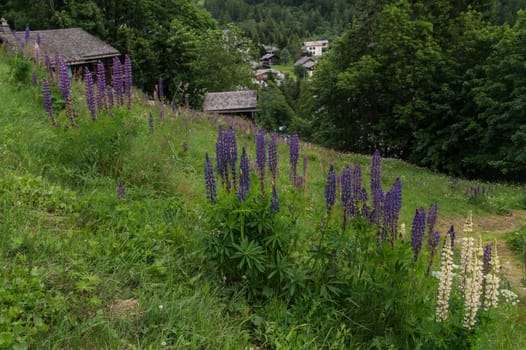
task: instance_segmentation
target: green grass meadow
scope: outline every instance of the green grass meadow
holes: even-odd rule
[[[509,259],[515,280],[504,274],[501,281],[521,297],[519,305],[502,304],[497,311],[482,315],[474,331],[459,330],[452,319],[450,326],[440,328],[434,321],[436,293],[422,297],[422,306],[415,315],[394,313],[386,303],[385,314],[404,320],[403,328],[372,329],[369,325],[390,324],[389,320],[378,321],[371,315],[353,318],[363,294],[353,299],[353,291],[341,291],[348,298],[324,298],[315,296],[283,297],[279,295],[251,298],[240,288],[225,285],[222,274],[208,258],[203,242],[210,233],[210,206],[206,200],[204,169],[205,152],[214,160],[218,126],[229,123],[236,126],[239,151],[245,144],[251,164],[255,162],[255,128],[249,121],[208,115],[185,109],[174,112],[165,107],[165,120],[159,118],[159,106],[152,106],[137,93],[131,109],[115,109],[112,116],[103,113],[93,122],[85,106],[84,87],[80,81],[73,86],[74,103],[78,113],[78,128],[52,128],[43,107],[41,86],[31,86],[32,65],[0,49],[0,349],[382,349],[411,348],[418,343],[423,348],[459,348],[447,341],[450,334],[470,338],[463,346],[475,349],[526,349],[525,291],[521,290],[522,255],[518,250],[502,249],[501,264]],[[416,207],[439,203],[439,228],[444,234],[451,224],[460,224],[472,209],[476,229],[481,226],[485,243],[497,238],[504,249],[509,232],[519,232],[513,243],[521,247],[520,239],[526,235],[526,216],[517,215],[526,209],[525,184],[484,183],[438,174],[395,159],[382,159],[382,186],[387,190],[399,176],[403,187],[403,203],[400,220],[410,229]],[[296,238],[293,260],[309,264],[306,254],[327,220],[337,223],[340,217],[326,218],[324,188],[330,164],[339,172],[348,164],[361,164],[364,176],[363,185],[369,190],[370,155],[344,154],[302,142],[300,160],[308,159],[306,190],[295,191],[289,178],[289,151],[285,140],[279,142],[279,189],[283,218],[292,222],[290,230]],[[426,290],[436,290],[437,281],[423,277],[407,279]],[[54,108],[63,125],[66,121],[59,91],[53,88]],[[404,294],[375,281],[389,295],[410,303],[412,294]],[[512,221],[513,226],[485,231],[482,224],[487,222]],[[466,195],[466,190],[483,186],[488,194],[476,199]],[[124,184],[126,198],[118,199],[119,180]],[[367,340],[357,334],[367,329],[375,338]],[[48,74],[41,68],[36,69],[39,83]],[[148,123],[149,112],[154,116],[153,134]],[[398,341],[418,328],[418,336]],[[388,256],[370,263],[403,258]],[[409,264],[402,271],[421,271]],[[392,251],[405,257],[407,249]],[[225,198],[227,193],[219,188],[218,197]],[[438,256],[433,270],[440,268]],[[354,271],[338,272],[352,276]],[[463,306],[453,303],[451,309]]]

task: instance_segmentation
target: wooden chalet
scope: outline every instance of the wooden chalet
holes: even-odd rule
[[[53,66],[56,52],[74,72],[81,73],[84,66],[88,66],[91,69],[98,61],[102,61],[106,67],[110,67],[112,58],[120,56],[120,52],[108,44],[80,28],[53,29],[51,30],[31,30],[29,38],[26,43],[25,36],[25,31],[12,31],[9,27],[6,20],[2,18],[0,21],[0,45],[3,44],[12,49],[25,51],[32,54],[38,37],[40,38],[39,51],[40,51],[39,58],[43,63],[45,53],[49,56]]]
[[[205,112],[229,115],[247,115],[253,117],[255,112],[257,111],[257,90],[245,90],[243,91],[217,92],[206,93],[204,100],[203,109]]]

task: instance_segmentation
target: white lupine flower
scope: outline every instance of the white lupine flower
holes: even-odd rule
[[[469,233],[473,232],[473,223],[472,210],[469,210],[468,213],[465,224],[464,225],[463,232],[465,233]]]
[[[439,284],[437,302],[436,318],[437,322],[441,322],[447,320],[448,316],[449,300],[453,279],[453,252],[451,249],[451,239],[450,235],[446,235],[445,243],[442,252],[441,270],[439,274],[440,281]]]
[[[464,259],[464,264],[463,289],[465,301],[464,304],[465,313],[463,323],[464,327],[471,329],[476,322],[476,314],[480,305],[482,291],[483,275],[482,261],[480,257],[482,250],[480,242],[476,248],[472,237],[463,241],[464,245],[462,250],[465,254]]]
[[[484,307],[486,311],[491,307],[498,307],[499,288],[500,280],[498,274],[500,267],[500,263],[497,251],[497,245],[495,241],[490,262],[491,270],[485,275],[485,284]]]

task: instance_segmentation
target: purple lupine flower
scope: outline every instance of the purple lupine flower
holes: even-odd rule
[[[37,86],[38,84],[36,72],[32,72],[32,84],[33,86]]]
[[[336,173],[332,164],[331,163],[327,179],[325,189],[325,193],[326,207],[328,212],[330,212],[335,203],[336,195],[336,186],[337,184]]]
[[[86,93],[86,101],[88,109],[91,115],[93,121],[97,120],[96,119],[96,104],[95,97],[93,80],[92,75],[90,71],[87,67],[85,67],[85,71],[84,78]]]
[[[426,221],[426,213],[425,208],[421,207],[421,208],[417,209],[415,215],[412,225],[411,232],[411,240],[412,248],[414,256],[414,261],[416,261],[421,250],[422,246],[423,239],[425,231]]]
[[[372,223],[379,227],[382,213],[382,204],[384,195],[381,184],[381,160],[380,153],[377,149],[372,156],[371,171],[371,193],[373,201],[373,212],[371,218]]]
[[[290,154],[291,176],[292,181],[296,178],[297,174],[297,165],[299,157],[300,149],[300,142],[297,133],[293,134],[289,142]]]
[[[25,31],[25,37],[24,35],[25,40],[25,44],[27,44],[28,40],[29,42],[30,36],[30,30],[29,26],[26,26]]]
[[[229,174],[229,170],[231,163],[230,159],[231,155],[230,152],[231,136],[230,131],[220,126],[216,146],[216,152],[217,170],[219,175],[221,179],[222,184],[226,189],[229,193],[231,186]]]
[[[401,208],[401,183],[399,178],[397,178],[390,189],[385,196],[384,200],[383,209],[383,229],[382,236],[384,240],[389,232],[391,235],[391,244],[393,244],[396,239],[397,232],[398,226],[399,215]]]
[[[436,203],[432,203],[429,208],[427,220],[428,232],[429,236],[431,236],[433,231],[434,231],[434,227],[436,223],[438,215],[438,204]]]
[[[491,269],[492,252],[493,248],[493,243],[490,243],[485,245],[483,252],[483,270],[484,274],[487,274]]]
[[[265,193],[265,177],[266,155],[266,141],[264,129],[260,129],[256,137],[256,163],[258,170],[260,176],[261,188],[262,193]]]
[[[131,104],[133,79],[132,64],[129,55],[125,55],[124,64],[124,89],[127,101],[127,108],[131,110]]]
[[[347,219],[350,214],[351,216],[351,208],[353,205],[354,200],[352,196],[352,170],[349,165],[342,170],[341,177],[341,197],[343,208],[343,227],[345,230],[347,223]]]
[[[436,249],[440,240],[440,232],[438,231],[434,231],[430,236],[429,241],[430,251],[435,252],[436,254]]]
[[[293,185],[298,188],[302,188],[304,185],[304,180],[303,176],[297,176]]]
[[[277,138],[275,134],[273,134],[268,144],[268,158],[269,168],[272,178],[272,179],[275,184],[278,174],[278,161],[277,142]]]
[[[212,162],[210,160],[207,151],[205,161],[205,180],[206,192],[207,200],[212,203],[216,203],[217,199],[216,188],[216,183],[214,174]]]
[[[237,178],[236,174],[237,156],[238,158],[237,149],[237,140],[235,130],[232,128],[227,131],[228,135],[228,146],[227,152],[228,156],[227,158],[230,166],[230,170],[232,175],[232,182],[235,191],[237,188]]]
[[[246,151],[245,147],[242,148],[242,153],[240,161],[240,173],[239,180],[238,201],[247,201],[250,184],[249,160]]]
[[[33,49],[33,57],[37,65],[39,64],[40,54],[40,49],[39,45],[35,43]]]
[[[124,184],[125,183],[121,180],[119,180],[118,190],[117,191],[118,199],[122,200],[126,198],[126,194]]]
[[[362,186],[362,173],[360,164],[356,163],[353,169],[352,186],[352,197],[355,203],[351,207],[351,215],[355,215],[359,214],[354,210],[358,210],[359,206],[361,206],[367,199],[367,194],[366,190]]]
[[[36,40],[36,44],[39,45],[41,44],[41,37],[39,32],[37,32]]]
[[[105,106],[106,96],[106,77],[104,64],[100,61],[97,64],[97,69],[96,67],[97,75],[97,79],[96,83],[97,89],[97,108],[99,111],[103,110]]]
[[[115,100],[119,106],[122,105],[122,90],[123,82],[121,62],[120,62],[119,58],[115,57],[113,58],[112,73],[112,84],[115,96]]]
[[[68,101],[71,89],[71,79],[69,75],[69,69],[65,62],[64,61],[60,59],[59,62],[59,79],[61,92],[63,97],[65,101]]]
[[[280,212],[280,201],[277,192],[275,184],[272,184],[272,196],[270,205],[270,209],[271,213],[276,213]]]
[[[148,122],[149,128],[150,133],[153,134],[154,132],[154,120],[153,116],[150,111],[148,118]]]
[[[44,61],[46,68],[46,69],[48,73],[48,78],[51,79],[53,75],[53,72],[50,58],[48,54],[46,52],[44,55]]]
[[[60,64],[61,60],[60,56],[58,52],[55,52],[54,59],[55,68],[56,76],[57,80],[60,81]]]
[[[50,85],[47,79],[44,79],[42,86],[43,99],[45,111],[46,111],[50,119],[52,126],[56,126],[55,120],[53,114],[53,107],[52,102]]]
[[[448,231],[447,234],[450,236],[451,240],[451,249],[453,252],[455,237],[455,232],[453,224]]]

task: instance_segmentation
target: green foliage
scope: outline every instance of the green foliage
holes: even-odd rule
[[[210,231],[205,240],[206,255],[217,267],[225,282],[233,286],[241,286],[251,297],[269,297],[275,295],[288,294],[292,295],[299,291],[303,280],[297,280],[291,256],[294,234],[291,223],[278,214],[272,214],[270,210],[270,201],[263,199],[250,198],[245,202],[240,202],[231,196],[210,206],[208,214]]]
[[[507,238],[507,242],[509,246],[515,253],[522,254],[526,251],[526,228],[523,228],[519,230],[514,232],[509,233]]]
[[[17,54],[11,62],[11,70],[10,81],[11,81],[22,86],[30,84],[31,78],[31,71],[32,67],[31,63],[27,60],[20,54]]]
[[[259,112],[256,117],[257,124],[268,130],[277,131],[279,127],[283,126],[288,127],[295,116],[294,112],[287,102],[280,88],[274,82],[268,82],[267,86],[259,90],[258,105]]]
[[[122,170],[125,154],[129,151],[132,139],[137,133],[139,129],[136,121],[127,117],[126,113],[121,112],[117,112],[113,117],[105,116],[98,118],[96,122],[86,119],[80,120],[78,128],[60,129],[56,131],[62,134],[59,139],[56,151],[57,160],[72,171],[72,180],[78,180],[85,174],[99,175],[118,177]]]

